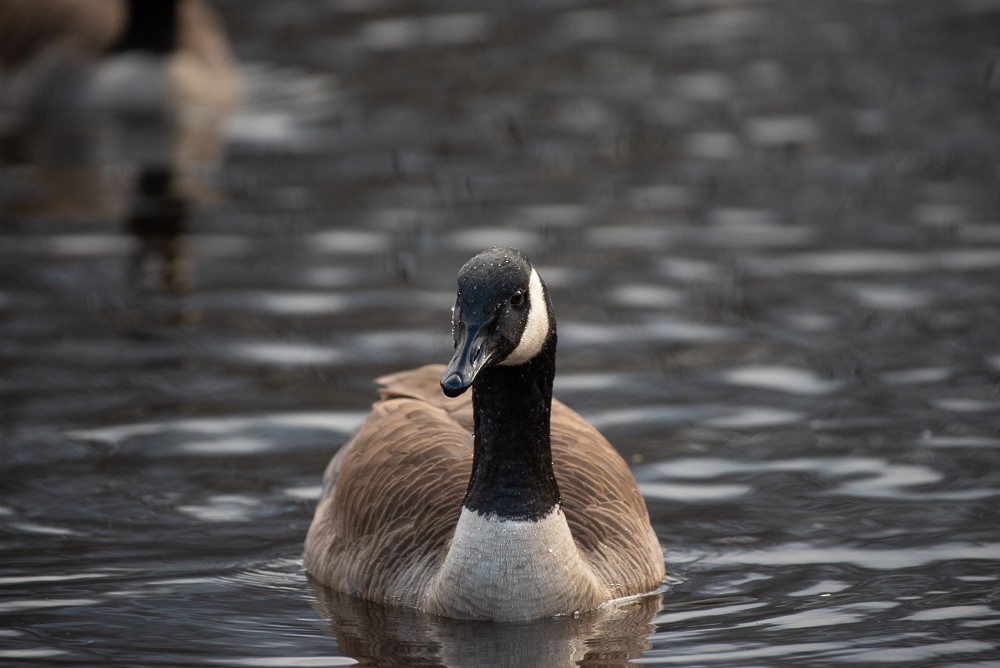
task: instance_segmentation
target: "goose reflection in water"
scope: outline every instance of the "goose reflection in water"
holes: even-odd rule
[[[134,238],[135,246],[130,256],[126,274],[129,290],[133,292],[148,289],[155,289],[156,283],[150,280],[158,267],[160,278],[159,286],[175,295],[187,294],[191,287],[191,264],[185,238],[188,228],[189,205],[177,192],[171,170],[165,165],[145,167],[137,181],[126,223],[126,230]]]
[[[661,605],[660,592],[643,596],[573,617],[550,618],[527,623],[503,623],[456,620],[430,615],[412,609],[384,606],[339,593],[309,579],[316,609],[330,621],[330,629],[337,639],[339,653],[356,659],[360,664],[383,667],[442,666],[457,668],[515,667],[520,668],[566,668],[578,666],[613,668],[628,666],[649,648],[647,637],[653,631],[652,620]]]
[[[183,188],[179,186],[174,171],[167,165],[150,165],[143,168],[135,180],[127,212],[123,218],[124,232],[130,237],[131,247],[125,259],[122,290],[127,306],[121,313],[124,333],[141,339],[165,334],[176,326],[193,325],[201,321],[202,311],[190,296],[194,289],[194,263],[189,234],[189,224],[192,205]]]

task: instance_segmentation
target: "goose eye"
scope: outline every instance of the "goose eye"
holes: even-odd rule
[[[521,290],[517,290],[510,297],[509,301],[512,306],[519,306],[523,304],[525,300],[525,295]]]

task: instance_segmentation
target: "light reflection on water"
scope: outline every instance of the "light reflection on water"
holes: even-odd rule
[[[247,104],[230,118],[226,161],[191,193],[189,292],[122,290],[134,242],[121,232],[127,167],[100,163],[78,179],[45,183],[45,169],[0,164],[0,341],[3,435],[0,483],[0,660],[10,665],[221,665],[264,666],[408,665],[990,665],[1000,660],[997,647],[1000,471],[998,272],[1000,256],[994,165],[1000,161],[991,106],[997,90],[983,29],[1000,21],[988,3],[809,3],[669,3],[659,8],[510,7],[501,15],[428,7],[388,14],[368,3],[272,4],[220,1],[242,57]],[[561,328],[557,394],[606,433],[634,469],[664,548],[669,575],[661,593],[608,613],[511,627],[453,622],[372,606],[311,587],[300,566],[299,553],[327,460],[363,418],[380,373],[447,358],[454,272],[470,254],[495,243],[518,246],[533,256],[552,291]]]

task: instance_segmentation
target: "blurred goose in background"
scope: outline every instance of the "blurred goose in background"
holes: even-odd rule
[[[552,396],[556,346],[556,325],[547,289],[528,259],[516,250],[495,248],[474,257],[460,269],[452,323],[456,349],[448,367],[429,366],[381,378],[380,398],[356,435],[333,458],[324,477],[324,489],[305,543],[304,566],[314,578],[333,589],[377,602],[411,607],[452,618],[521,621],[596,609],[607,602],[656,590],[664,576],[663,557],[638,488],[625,462],[597,430]]]
[[[74,111],[158,112],[169,109],[184,114],[228,112],[239,101],[241,85],[219,16],[200,0],[5,0],[0,5],[0,79],[4,119],[8,126],[17,114],[49,114]]]
[[[222,152],[221,125],[240,100],[242,85],[220,19],[202,0],[3,0],[0,4],[0,134],[9,137],[28,161],[44,167],[58,167],[63,178],[67,167],[97,167],[122,160],[132,165],[173,164],[182,175],[184,169],[217,162]],[[31,143],[21,147],[16,140]]]

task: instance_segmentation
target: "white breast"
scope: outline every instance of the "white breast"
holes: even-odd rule
[[[521,621],[591,609],[609,598],[579,554],[561,508],[556,507],[549,515],[537,521],[513,521],[491,517],[463,508],[451,545],[440,571],[431,583],[426,609],[449,617],[473,619],[489,618],[499,621]]]

